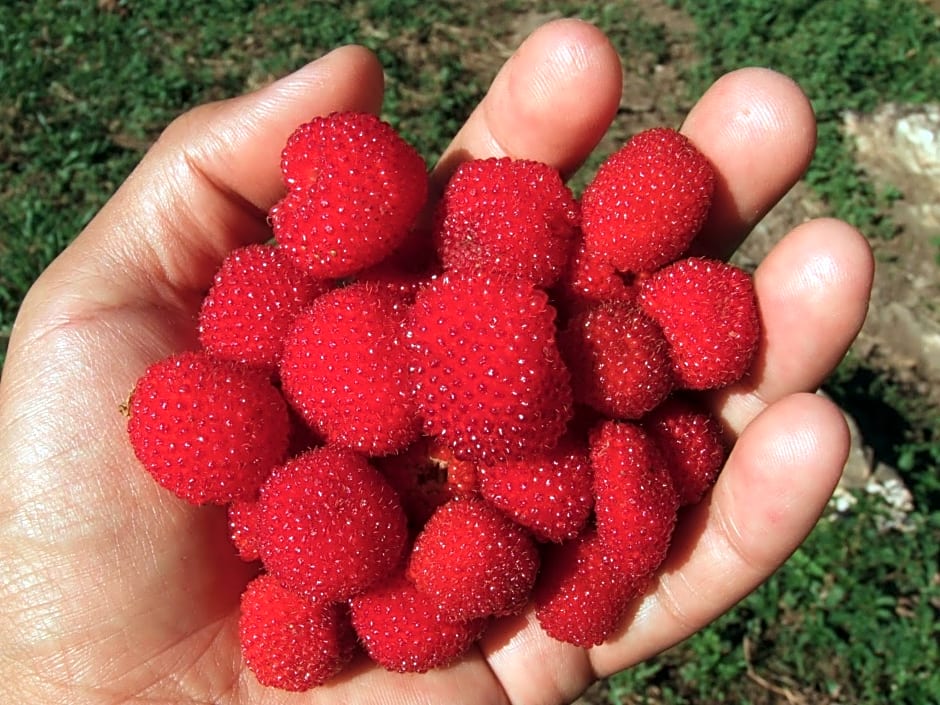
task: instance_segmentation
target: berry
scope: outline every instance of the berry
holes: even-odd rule
[[[135,455],[144,467],[161,486],[192,504],[223,503],[253,496],[274,466],[283,461],[287,450],[289,426],[286,404],[265,373],[227,361],[213,359],[201,352],[183,352],[152,364],[138,380],[129,402],[128,432]]]
[[[239,623],[239,637],[245,661],[261,684],[291,691],[304,691],[324,683],[341,671],[354,654],[355,639],[345,606],[323,602],[315,602],[284,589],[271,575],[260,575],[249,583],[242,596]]]
[[[559,338],[559,345],[571,371],[575,399],[611,417],[627,419],[639,418],[660,404],[673,389],[672,366],[666,341],[659,326],[633,304],[621,301],[608,301],[582,312],[571,319]]]
[[[591,468],[586,448],[565,437],[552,449],[517,459],[481,466],[478,471],[480,491],[484,498],[519,524],[530,530],[537,540],[559,542],[576,537],[586,524],[593,504]]]
[[[686,137],[669,128],[655,128],[637,134],[601,166],[592,182],[586,187],[582,199],[582,227],[588,249],[603,255],[618,271],[636,273],[652,271],[672,261],[685,251],[704,223],[710,207],[715,181],[714,168]]]
[[[590,441],[590,454],[594,477],[596,522],[598,535],[607,548],[611,562],[623,576],[631,580],[643,578],[656,570],[665,558],[677,516],[679,501],[663,456],[647,434],[638,426],[629,422],[606,421],[593,430]]]
[[[406,519],[396,495],[383,477],[362,457],[348,450],[320,448],[308,452],[275,469],[261,489],[258,507],[259,514],[260,554],[265,568],[288,589],[318,599],[343,600],[364,590],[394,569],[401,560],[407,536]]]
[[[618,571],[610,557],[607,545],[600,540],[595,530],[591,529],[574,540],[552,548],[545,558],[544,565],[534,592],[537,619],[544,630],[555,639],[586,648],[601,644],[620,626],[632,601],[645,588],[645,581],[639,578],[627,579]]]
[[[400,341],[405,297],[387,286],[359,283],[331,291],[318,298],[310,308],[298,317],[285,343],[279,370],[285,396],[306,422],[331,443],[369,455],[384,455],[403,450],[419,435],[420,427],[409,374],[409,356]]]
[[[482,634],[487,620],[454,621],[444,616],[430,598],[417,590],[402,574],[397,575],[354,598],[350,602],[352,623],[357,635],[371,658],[388,670],[402,672],[421,672],[448,665],[465,653]]]
[[[460,457],[478,461],[502,460],[523,455],[526,451],[553,446],[563,433],[571,412],[571,386],[555,341],[555,312],[545,293],[526,280],[444,274],[419,291],[408,323],[408,339],[414,354],[412,371],[417,402],[427,435],[436,435]]]
[[[313,279],[295,265],[281,249],[267,245],[251,245],[233,250],[223,261],[212,286],[203,301],[199,317],[199,334],[202,345],[212,356],[271,369],[276,367],[285,337],[296,315],[329,287],[326,282]]]
[[[377,263],[405,240],[425,202],[428,187],[427,168],[421,156],[386,123],[371,114],[345,112],[317,118],[298,127],[290,137],[282,153],[281,168],[289,192],[270,212],[276,241],[288,251],[297,263],[318,278],[344,277]]]
[[[757,350],[761,328],[753,284],[748,274],[739,268],[719,261],[703,258],[688,258],[674,263],[660,270],[642,283],[639,301],[643,311],[660,325],[668,342],[678,387],[699,390],[724,387],[742,378],[749,370]]]
[[[688,401],[675,397],[663,403],[643,420],[642,426],[663,453],[682,506],[697,503],[714,483],[724,464],[726,453],[720,423],[714,416],[697,408]]]
[[[465,620],[493,615],[500,616],[516,613],[524,606],[535,580],[539,559],[535,544],[527,533],[480,498],[466,497],[451,501],[439,508],[429,520],[417,538],[407,568],[407,576],[421,592],[429,596],[444,615],[451,619]]]
[[[550,286],[560,277],[577,231],[579,216],[577,203],[556,169],[535,161],[491,158],[464,162],[456,170],[444,190],[436,214],[436,239],[438,252],[446,270],[490,275],[508,275],[529,279],[539,286]]]

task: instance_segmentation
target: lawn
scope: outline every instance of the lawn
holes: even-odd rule
[[[748,64],[769,65],[794,75],[812,98],[820,121],[820,149],[806,180],[834,215],[848,219],[874,238],[893,238],[897,229],[886,212],[895,194],[874,187],[854,163],[851,149],[840,132],[840,113],[847,109],[866,111],[887,100],[917,103],[940,96],[938,20],[925,3],[915,1],[677,0],[596,3],[519,1],[475,3],[367,0],[265,3],[248,0],[167,3],[38,0],[5,2],[0,9],[0,194],[0,357],[21,300],[33,280],[91,218],[173,117],[194,105],[251,90],[341,43],[359,42],[375,50],[387,71],[386,117],[432,162],[481,96],[496,70],[525,30],[551,15],[578,14],[606,29],[623,56],[635,90],[633,102],[624,104],[607,146],[648,123],[677,120],[704,86],[725,70]],[[881,458],[901,471],[915,500],[903,524],[892,523],[882,502],[862,494],[850,512],[827,516],[792,560],[758,591],[702,633],[657,658],[610,679],[601,695],[613,703],[927,703],[939,697],[940,587],[940,411],[914,395],[887,371],[851,355],[827,385],[829,393],[878,434],[874,441]]]

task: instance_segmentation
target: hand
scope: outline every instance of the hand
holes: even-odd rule
[[[276,155],[293,127],[315,115],[343,109],[379,111],[383,76],[372,54],[348,46],[251,95],[197,108],[175,121],[92,223],[37,281],[24,302],[14,329],[0,388],[0,689],[8,702],[327,703],[562,703],[574,698],[596,678],[627,667],[691,635],[757,587],[800,543],[822,512],[847,454],[848,432],[837,408],[811,393],[838,362],[862,324],[871,283],[872,260],[865,240],[849,226],[829,219],[806,223],[785,236],[754,275],[765,331],[755,375],[711,397],[714,409],[739,438],[717,485],[702,504],[683,514],[669,559],[648,593],[613,641],[588,652],[551,640],[530,613],[495,624],[473,653],[452,668],[406,677],[359,662],[328,685],[299,696],[261,687],[240,660],[236,629],[238,598],[252,571],[228,547],[224,509],[187,506],[156,485],[138,466],[127,441],[120,407],[146,365],[172,352],[195,346],[198,303],[223,256],[235,246],[269,238],[264,215],[281,191]],[[508,62],[433,172],[438,187],[460,160],[502,155],[546,161],[570,175],[607,130],[618,106],[621,82],[619,59],[606,39],[590,25],[562,19],[537,30]],[[720,176],[716,204],[701,241],[712,254],[726,255],[801,175],[814,150],[814,119],[806,98],[789,79],[767,70],[745,69],[723,77],[705,94],[687,118],[682,130],[712,159]]]

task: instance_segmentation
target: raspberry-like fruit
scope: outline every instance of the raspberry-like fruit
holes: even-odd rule
[[[645,315],[635,304],[621,301],[608,301],[582,312],[569,321],[567,327],[559,336],[559,346],[571,372],[575,401],[585,404],[611,417],[626,419],[638,419],[661,403],[673,389],[672,363],[668,351],[668,345],[658,324]]]
[[[400,573],[365,592],[350,601],[352,624],[360,640],[371,658],[388,670],[402,672],[423,672],[449,664],[468,651],[471,646],[482,634],[486,625],[486,619],[462,621],[451,620],[442,614],[430,597],[420,592]]]
[[[128,433],[136,457],[160,485],[192,504],[223,503],[253,496],[274,466],[283,461],[288,447],[289,422],[286,403],[264,372],[227,361],[214,359],[201,352],[183,352],[152,364],[138,380],[129,401]]]
[[[506,275],[526,278],[541,286],[550,286],[560,278],[576,235],[579,218],[578,205],[556,169],[539,162],[506,158],[464,161],[456,170],[446,186],[437,210],[435,234],[439,255],[447,270],[490,275]]]
[[[684,399],[674,397],[665,402],[643,419],[641,424],[663,453],[682,506],[697,503],[717,479],[726,458],[726,452],[720,423],[715,417]]]
[[[601,644],[621,625],[631,602],[647,584],[642,578],[625,576],[617,568],[609,553],[609,549],[593,528],[575,539],[551,548],[545,558],[544,565],[534,592],[537,619],[544,630],[555,639],[586,648]]]
[[[749,370],[757,350],[761,329],[757,303],[750,275],[735,266],[707,258],[686,258],[663,268],[642,283],[639,300],[643,311],[660,325],[668,342],[678,387],[699,390],[724,387],[742,378]]]
[[[242,596],[239,623],[239,637],[245,661],[261,684],[299,693],[323,684],[342,670],[354,654],[355,638],[345,605],[313,601],[284,589],[271,575],[261,575],[250,582]]]
[[[665,558],[676,521],[679,501],[663,455],[646,433],[638,426],[629,422],[606,421],[593,430],[590,441],[590,453],[594,477],[596,522],[598,535],[607,547],[611,561],[623,576],[631,580],[639,580],[656,570]]]
[[[427,197],[428,181],[426,164],[416,150],[396,133],[392,127],[371,114],[345,112],[317,118],[298,127],[288,140],[282,154],[281,167],[289,192],[271,211],[270,216],[276,239],[302,267],[318,278],[344,277],[377,263],[403,242],[422,208]]]
[[[480,491],[484,498],[505,513],[517,523],[529,529],[535,538],[544,541],[559,542],[576,537],[586,524],[593,505],[592,478],[587,449],[570,438],[564,437],[553,449],[498,463],[480,466],[478,472]]]
[[[407,576],[421,592],[428,596],[449,619],[464,620],[489,616],[502,616],[518,612],[525,604],[535,580],[539,564],[539,556],[535,545],[528,533],[482,499],[470,497],[456,499],[440,507],[429,520],[415,542],[407,569]]]
[[[409,373],[410,354],[401,341],[405,304],[404,295],[387,286],[357,283],[325,293],[297,318],[285,342],[279,370],[285,396],[302,417],[331,444],[349,448],[370,456],[384,455],[404,450],[419,434],[421,428]]]
[[[569,374],[560,356],[555,339],[555,309],[549,304],[547,295],[527,280],[444,274],[419,291],[409,320],[409,343],[414,352],[413,369],[416,398],[427,435],[436,435],[460,457],[479,461],[502,460],[554,445],[564,432],[572,407]]]
[[[676,131],[668,128],[655,128],[637,134],[601,166],[592,182],[585,188],[582,200],[582,227],[588,249],[603,255],[618,271],[636,273],[652,271],[674,260],[686,250],[706,219],[714,189],[715,175],[713,166],[688,139]]]
[[[261,489],[258,502],[260,553],[265,568],[290,590],[318,599],[343,600],[361,592],[396,568],[401,561],[407,536],[406,518],[395,493],[381,474],[362,457],[348,450],[320,448],[308,452],[275,469]]]
[[[199,334],[202,345],[212,356],[270,369],[276,367],[285,337],[296,315],[329,287],[327,282],[314,279],[297,267],[281,248],[258,244],[235,249],[224,259],[202,304],[199,317]]]

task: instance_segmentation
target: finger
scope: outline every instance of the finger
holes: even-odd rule
[[[619,56],[602,31],[585,22],[565,18],[543,25],[527,38],[496,76],[487,94],[442,156],[432,175],[433,188],[439,189],[460,163],[467,160],[506,156],[540,161],[555,167],[566,175],[574,171],[590,153],[609,127],[619,105],[622,79]]]
[[[115,195],[68,250],[48,269],[45,281],[68,281],[73,290],[94,292],[102,305],[117,305],[130,291],[143,298],[157,293],[163,301],[178,296],[199,296],[226,253],[236,246],[270,238],[265,215],[282,190],[279,168],[280,152],[287,137],[297,125],[318,115],[340,110],[378,111],[382,97],[382,69],[373,55],[363,48],[351,46],[335,50],[292,74],[252,94],[198,107],[174,121]],[[123,274],[115,281],[114,272]]]
[[[865,319],[874,273],[874,262],[868,241],[851,226],[833,219],[821,219],[798,226],[772,250],[755,272],[754,280],[762,325],[762,337],[752,373],[742,381],[709,397],[712,407],[718,410],[729,430],[736,434],[769,404],[792,393],[815,391],[841,360],[858,333]]]
[[[788,397],[767,409],[743,432],[708,500],[682,513],[670,552],[657,583],[638,606],[618,639],[590,651],[592,665],[599,676],[609,674],[641,661],[690,636],[737,603],[772,574],[799,545],[817,521],[839,477],[848,451],[848,431],[840,411],[830,402],[816,395],[801,394]]]
[[[768,69],[748,68],[726,74],[709,88],[690,112],[681,129],[715,165],[718,176],[712,209],[708,220],[694,246],[698,252],[721,258],[727,257],[761,218],[799,179],[808,167],[815,148],[815,117],[807,97],[791,79]]]

